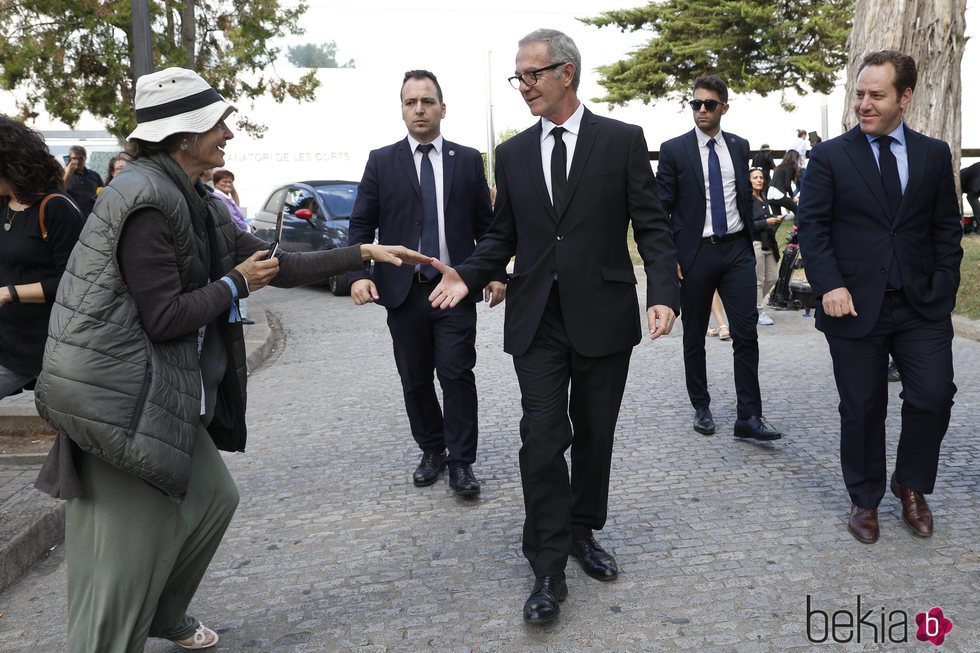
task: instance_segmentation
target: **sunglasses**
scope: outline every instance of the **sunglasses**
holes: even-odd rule
[[[695,111],[700,111],[703,105],[708,112],[713,112],[723,103],[717,100],[708,99],[710,100],[693,100],[689,101],[690,107]]]

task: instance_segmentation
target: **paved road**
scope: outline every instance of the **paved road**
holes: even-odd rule
[[[959,394],[943,452],[941,474],[932,501],[938,529],[932,540],[915,539],[900,521],[898,503],[889,495],[882,504],[882,539],[874,546],[859,545],[844,530],[849,503],[839,473],[836,398],[825,341],[799,313],[775,313],[776,325],[762,330],[762,385],[769,417],[790,435],[771,446],[735,441],[728,432],[735,415],[730,344],[708,341],[714,412],[722,433],[709,438],[695,434],[683,385],[680,334],[636,347],[614,454],[609,522],[598,539],[616,553],[622,571],[619,581],[601,585],[569,563],[570,594],[558,622],[542,629],[526,627],[519,612],[532,582],[519,548],[523,512],[517,461],[519,393],[510,358],[501,352],[502,310],[481,307],[477,377],[481,401],[481,446],[476,470],[485,490],[477,502],[456,501],[444,482],[418,490],[409,480],[418,456],[407,429],[382,308],[359,308],[317,289],[265,290],[261,299],[283,323],[285,344],[250,380],[250,450],[226,459],[240,487],[243,502],[193,604],[193,613],[222,634],[219,650],[288,652],[355,651],[820,651],[926,651],[936,647],[915,641],[914,614],[939,605],[955,625],[941,651],[980,650],[980,445],[972,425],[979,413],[980,343],[956,339],[955,348]],[[58,553],[0,598],[0,651],[60,651],[65,641],[65,567]],[[807,599],[813,610],[855,612],[857,597],[877,631],[839,628],[833,633],[850,645],[814,644],[807,640]],[[893,463],[899,386],[892,384],[889,462]],[[811,638],[826,636],[820,612],[811,614]],[[157,640],[146,649],[158,653],[177,649]]]

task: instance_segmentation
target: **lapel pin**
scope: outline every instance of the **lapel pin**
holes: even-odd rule
[[[453,156],[455,156],[455,151],[453,150],[449,150],[448,154],[452,157]]]

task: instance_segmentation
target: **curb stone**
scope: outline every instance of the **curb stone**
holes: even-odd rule
[[[53,549],[64,541],[65,515],[65,502],[48,497],[33,488],[33,479],[46,457],[46,453],[30,454],[0,454],[0,523],[4,524],[0,532],[0,592],[14,584]],[[38,415],[33,402],[33,392],[6,400],[7,405],[0,406],[0,434],[29,436],[54,433],[49,425]],[[247,326],[245,331],[246,365],[250,373],[259,367],[273,351],[277,336],[278,321],[258,302],[250,301],[250,311],[257,319],[255,325]]]

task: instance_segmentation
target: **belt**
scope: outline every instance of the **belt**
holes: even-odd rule
[[[741,237],[741,230],[737,232],[729,233],[720,236],[714,235],[702,238],[702,243],[707,243],[714,244],[731,242]]]
[[[442,274],[439,274],[434,277],[430,279],[426,277],[424,273],[419,271],[413,273],[413,281],[420,284],[426,284],[437,283],[442,279]]]

